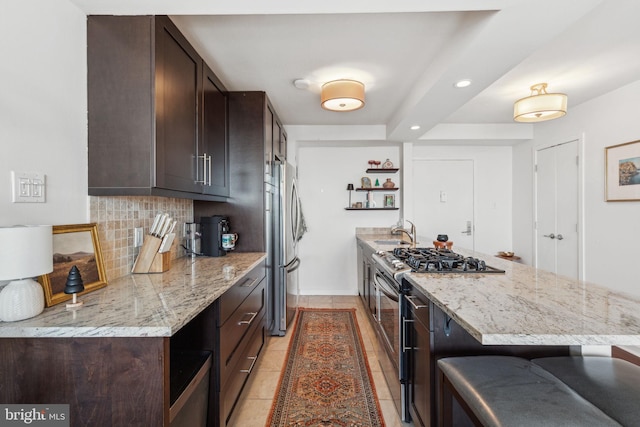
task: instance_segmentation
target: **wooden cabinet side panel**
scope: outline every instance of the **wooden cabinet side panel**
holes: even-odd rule
[[[91,188],[109,188],[120,187],[149,188],[152,184],[151,176],[153,155],[151,142],[154,136],[153,101],[152,91],[153,83],[153,67],[150,52],[153,34],[152,18],[147,16],[127,17],[101,16],[89,16],[87,25],[88,97],[88,185],[91,193]]]
[[[168,426],[168,388],[164,384],[168,374],[167,345],[164,338],[4,338],[0,355],[0,401],[5,403],[28,404],[70,404],[71,425],[76,426],[110,425],[115,426]]]

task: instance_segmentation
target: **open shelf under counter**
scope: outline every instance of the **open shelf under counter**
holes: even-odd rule
[[[369,188],[359,187],[360,188],[356,188],[355,191],[366,191],[364,192],[373,191],[396,191],[400,189],[396,187],[392,188],[376,187]]]

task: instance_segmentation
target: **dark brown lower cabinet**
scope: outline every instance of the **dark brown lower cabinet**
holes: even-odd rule
[[[412,289],[408,296],[414,304],[407,302],[407,321],[404,326],[409,337],[409,345],[412,349],[409,353],[408,387],[409,391],[408,402],[410,415],[415,426],[438,426],[438,409],[437,359],[445,357],[480,355],[507,355],[531,358],[569,355],[569,346],[483,345],[474,338],[417,289],[413,288],[409,282],[404,281],[404,285]],[[468,425],[468,419],[461,409],[453,407],[454,425],[462,427]]]
[[[0,340],[0,370],[2,374],[0,384],[0,402],[20,404],[70,404],[71,426],[169,426],[169,337],[154,338],[4,338]]]

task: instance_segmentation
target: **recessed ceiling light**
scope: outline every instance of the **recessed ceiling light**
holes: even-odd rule
[[[310,81],[305,79],[297,79],[293,81],[294,86],[299,89],[308,89],[310,85]]]
[[[467,79],[463,79],[463,80],[458,81],[453,85],[457,88],[463,88],[467,87],[471,85],[471,80]]]
[[[412,130],[416,130],[420,129],[420,126],[418,125],[414,125],[409,128]]]

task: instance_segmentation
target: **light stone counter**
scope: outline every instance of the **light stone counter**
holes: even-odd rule
[[[482,344],[513,345],[640,345],[640,298],[622,294],[603,287],[563,277],[528,266],[495,257],[454,247],[455,252],[483,259],[489,265],[505,270],[505,274],[439,274],[407,273],[405,278]],[[397,238],[388,234],[367,230],[357,230],[357,238],[377,250],[390,250],[389,245],[377,245],[373,240]],[[433,245],[425,244],[417,246],[429,247]]]
[[[214,257],[183,258],[172,261],[172,268],[165,273],[151,274],[133,274],[109,282],[106,287],[79,297],[84,303],[80,309],[67,310],[64,303],[48,308],[41,314],[33,318],[17,322],[0,322],[0,337],[154,337],[171,336],[223,294],[228,289],[237,283],[267,256],[263,253],[231,253],[223,257]]]

